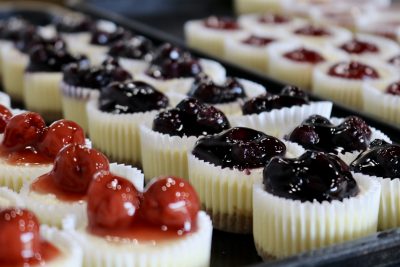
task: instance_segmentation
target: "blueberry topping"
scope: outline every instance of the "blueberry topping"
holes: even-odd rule
[[[116,114],[124,114],[129,113],[144,112],[166,108],[168,105],[168,98],[163,94],[150,85],[140,81],[126,81],[124,82],[115,82],[111,83],[106,87],[101,90],[99,107],[101,111]]]
[[[155,131],[172,136],[198,136],[219,133],[224,130],[230,128],[230,123],[224,114],[219,110],[212,106],[205,104],[203,104],[196,99],[192,98],[188,98],[183,100],[174,108],[159,113],[154,120],[152,129]]]
[[[277,156],[283,156],[286,152],[286,147],[283,142],[276,138],[255,130],[248,128],[240,127],[236,127],[223,132],[217,135],[203,137],[198,140],[194,148],[192,153],[198,158],[205,161],[224,168],[235,168],[241,170],[251,169],[263,167],[267,164],[272,157]]]
[[[128,31],[121,27],[117,26],[111,22],[106,22],[102,21],[104,22],[99,22],[97,26],[92,30],[92,33],[90,43],[96,45],[107,46],[112,44],[120,40],[126,40],[132,37],[132,33]]]
[[[25,29],[29,27],[34,29],[35,27],[26,21],[20,18],[16,17],[12,17],[12,18],[6,20],[0,21],[0,39],[3,40],[14,41],[14,42],[18,40],[21,32],[25,30]]]
[[[58,32],[67,33],[77,33],[88,32],[92,30],[93,24],[92,20],[88,17],[80,15],[82,14],[78,14],[76,15],[69,15],[57,17],[54,22],[55,27]]]
[[[252,98],[245,102],[242,108],[243,115],[258,114],[263,112],[267,112],[276,109],[280,109],[285,107],[300,106],[305,104],[309,104],[308,98],[306,94],[302,90],[297,87],[293,86],[285,86],[279,95],[272,94],[268,93]]]
[[[188,96],[195,98],[205,103],[212,104],[228,103],[236,101],[237,99],[241,99],[246,97],[245,91],[243,87],[237,79],[230,77],[227,78],[224,84],[220,85],[216,84],[207,75],[201,74],[197,76],[189,92],[188,91]]]
[[[366,175],[395,179],[396,178],[400,178],[400,145],[390,144],[382,140],[377,139],[370,143],[369,149],[363,152],[352,162],[350,166],[352,171],[362,173]]]
[[[358,186],[350,171],[349,167],[341,159],[334,155],[321,152],[311,151],[307,151],[298,158],[292,159],[276,157],[271,160],[264,170],[263,175],[264,190],[278,197],[295,200],[299,200],[303,202],[310,201],[316,201],[320,202],[327,201],[340,200],[356,196],[360,191]]]
[[[138,59],[147,61],[151,61],[152,58],[153,44],[150,40],[145,37],[141,36],[136,36],[128,40],[118,41],[111,46],[108,54],[114,57],[120,57],[132,59]]]
[[[371,130],[365,122],[365,121],[360,118],[355,116],[347,117],[343,122],[336,126],[332,124],[329,120],[319,115],[313,115],[307,119],[299,126],[294,129],[286,138],[291,141],[302,145],[304,148],[314,150],[333,153],[358,151],[367,149],[371,136]]]

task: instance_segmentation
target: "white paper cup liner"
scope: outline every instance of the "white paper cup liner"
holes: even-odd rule
[[[166,175],[171,175],[183,178],[188,179],[188,165],[187,152],[191,150],[199,138],[194,136],[186,137],[172,136],[154,131],[151,128],[150,123],[140,125],[140,129],[142,164],[146,182],[155,177]]]
[[[320,65],[314,69],[312,84],[312,89],[315,94],[320,96],[348,106],[359,111],[363,107],[362,86],[366,81],[360,80],[345,79],[338,77],[333,77],[327,74],[330,67],[337,63],[326,63]],[[380,86],[380,84],[385,84],[389,81],[396,80],[399,76],[398,71],[390,65],[378,62],[374,62],[368,61],[366,64],[374,68],[379,74],[380,78],[368,81],[376,86]],[[361,62],[366,62],[366,59]]]
[[[201,201],[202,207],[212,218],[214,228],[228,232],[241,233],[252,233],[253,204],[253,184],[262,182],[263,172],[263,167],[244,171],[228,168],[223,168],[199,159],[190,152],[188,152],[188,159],[189,181],[196,190]],[[286,155],[290,157],[297,157],[304,153],[304,149],[298,145],[290,142],[284,142],[287,149]]]
[[[23,200],[18,193],[17,193],[6,187],[0,187],[0,209],[2,209],[12,207],[24,207],[25,205],[24,201]]]
[[[70,234],[79,242],[84,252],[84,266],[89,267],[124,267],[128,266],[143,267],[159,267],[164,266],[185,267],[189,266],[198,267],[204,267],[209,266],[210,262],[211,247],[212,227],[211,220],[204,212],[200,211],[197,218],[197,223],[198,227],[197,231],[172,241],[160,242],[155,241],[147,243],[134,242],[126,243],[114,243],[107,240],[90,234],[85,230]]]
[[[24,183],[20,193],[22,198],[26,204],[27,208],[34,212],[37,216],[42,224],[50,225],[55,227],[62,228],[67,223],[72,224],[66,228],[69,228],[73,227],[80,228],[87,226],[87,203],[85,200],[72,202],[59,200],[55,195],[50,193],[48,194],[37,193],[31,190],[30,188],[32,181]],[[144,177],[140,171],[133,167],[114,163],[110,164],[111,173],[122,177],[132,182],[139,191],[143,191]]]
[[[280,109],[273,110],[269,112],[263,112],[259,114],[243,115],[238,115],[228,116],[228,118],[231,123],[232,127],[247,127],[261,131],[276,137],[281,137],[302,122],[311,115],[317,114],[329,118],[331,114],[332,106],[332,102],[323,101],[318,102],[311,102],[307,105],[295,106],[288,108],[287,107]]]
[[[298,200],[287,199],[275,196],[265,191],[262,184],[257,184],[254,186],[253,197],[254,210],[253,217],[253,234],[258,254],[265,259],[270,255],[280,258],[290,256],[302,252],[320,248],[334,244],[356,239],[374,233],[377,229],[379,206],[379,202],[381,187],[379,183],[359,174],[353,174],[360,189],[359,195],[339,201],[335,200],[330,203],[326,201],[320,203],[316,201],[312,202],[302,202]]]
[[[221,58],[224,56],[224,44],[226,39],[233,38],[245,37],[247,34],[245,30],[221,30],[209,28],[205,27],[202,20],[193,20],[185,23],[184,27],[184,31],[185,39],[188,45],[193,48],[203,51],[211,55]]]
[[[48,262],[46,262],[45,266],[50,267],[72,266],[77,267],[81,267],[83,262],[83,252],[76,241],[65,231],[61,231],[55,228],[50,227],[46,225],[42,225],[40,228],[40,236],[60,250],[61,254],[55,258]]]
[[[1,92],[0,93],[0,104],[5,106],[7,107],[11,107],[11,100],[9,95],[5,93]]]
[[[28,110],[34,111],[40,113],[45,118],[49,120],[56,119],[60,119],[62,111],[62,106],[61,93],[59,87],[60,83],[62,79],[62,73],[58,72],[52,73],[36,72],[38,73],[25,73],[24,78],[24,101],[26,106]]]
[[[4,90],[8,94],[14,99],[18,101],[23,101],[24,73],[29,61],[29,57],[25,54],[23,54],[16,49],[12,46],[2,50],[2,58],[3,62],[2,67],[2,75]]]
[[[363,107],[363,111],[368,113],[375,117],[385,120],[386,122],[393,123],[399,126],[400,122],[400,96],[397,96],[384,93],[384,91],[390,83],[379,85],[378,86],[369,83],[365,83],[362,88],[362,95],[364,103]]]
[[[88,127],[91,139],[93,143],[94,147],[102,151],[115,161],[129,163],[136,165],[141,165],[141,145],[139,129],[140,124],[148,122],[150,123],[155,116],[160,111],[153,111],[128,114],[113,114],[101,111],[98,107],[98,101],[94,99],[88,102],[87,106],[88,122]]]

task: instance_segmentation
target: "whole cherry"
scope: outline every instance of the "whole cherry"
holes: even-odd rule
[[[190,231],[195,223],[197,214],[200,208],[199,199],[196,192],[189,182],[181,178],[167,176],[155,179],[148,186],[144,194],[142,209],[142,213],[147,221],[155,225],[164,226],[174,229],[178,229],[186,231]]]
[[[34,214],[27,210],[14,208],[6,209],[0,212],[0,265],[12,266],[16,266],[25,262],[35,257],[40,254],[41,240],[39,230],[39,223]]]
[[[109,161],[102,153],[94,149],[92,149],[80,144],[69,144],[60,151],[55,160],[53,169],[50,173],[50,175],[57,186],[64,191],[79,194],[86,194],[90,184],[94,178],[95,174],[101,171],[109,171]]]
[[[12,112],[6,107],[5,106],[0,104],[0,133],[4,133],[6,126],[12,116]]]
[[[85,144],[85,135],[83,129],[76,123],[72,121],[62,119],[57,121],[53,123],[49,126],[47,131],[44,136],[43,140],[38,144],[38,148],[40,152],[45,154],[51,157],[56,157],[60,150],[67,145],[72,143],[81,144]]]
[[[88,204],[87,208],[89,223],[90,227],[114,228],[126,228],[131,226],[138,213],[137,212],[140,206],[141,198],[141,194],[129,180],[112,174],[106,171],[103,171],[98,173],[88,189]]]
[[[19,150],[31,145],[35,145],[39,141],[40,141],[47,128],[43,119],[38,113],[30,112],[24,112],[26,113],[19,114],[12,117],[5,128],[4,135],[3,146],[10,150]]]

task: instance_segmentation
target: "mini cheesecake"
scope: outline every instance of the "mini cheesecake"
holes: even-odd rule
[[[390,143],[392,142],[385,134],[378,130],[367,125],[365,121],[358,117],[352,116],[340,119],[336,118],[327,119],[327,118],[317,115],[312,115],[295,128],[285,136],[285,139],[292,142],[297,143],[306,149],[328,153],[332,153],[338,155],[345,163],[350,164],[360,153],[368,148],[369,143],[376,139],[383,139]]]
[[[176,47],[168,43],[165,43],[158,48],[155,52],[149,67],[142,73],[135,76],[136,81],[137,80],[143,81],[153,86],[164,93],[168,92],[185,93],[189,90],[194,81],[194,77],[201,73],[204,73],[212,78],[216,83],[223,83],[226,78],[226,70],[222,65],[214,61],[206,59],[199,59],[178,47]]]
[[[197,20],[189,21],[185,23],[184,28],[185,37],[187,44],[191,47],[210,54],[216,57],[223,58],[225,53],[224,50],[224,44],[227,39],[245,37],[247,33],[239,24],[235,19],[226,17],[221,17],[211,16],[203,20]]]
[[[144,179],[143,174],[138,170],[130,166],[120,165],[115,163],[109,164],[108,159],[101,153],[93,149],[88,148],[82,145],[71,144],[64,148],[57,156],[52,170],[32,181],[25,183],[21,191],[21,195],[25,202],[27,207],[36,213],[41,223],[57,227],[81,227],[87,225],[86,206],[87,208],[87,191],[97,172],[105,171],[122,177],[133,183],[135,187],[142,191]]]
[[[309,151],[297,158],[283,158],[275,157],[264,167],[262,183],[255,185],[253,191],[253,235],[258,254],[264,259],[288,257],[296,254],[367,236],[377,231],[378,216],[381,187],[379,183],[359,174],[352,174],[348,165],[334,155],[320,152]]]
[[[306,24],[295,28],[289,31],[290,37],[303,43],[310,44],[320,45],[333,44],[339,43],[347,41],[351,39],[351,32],[346,29],[340,27],[332,26],[319,26],[310,24]]]
[[[312,84],[312,89],[315,94],[333,101],[344,104],[354,109],[362,109],[363,104],[362,93],[362,85],[366,82],[379,86],[394,80],[399,77],[399,75],[395,68],[387,64],[369,60],[350,60],[333,63],[329,62],[320,65],[314,69]]]
[[[44,120],[39,114],[31,112],[25,112],[12,116],[12,114],[0,108],[0,132],[4,133],[0,147],[0,186],[5,186],[16,191],[19,191],[23,183],[34,179],[51,170],[54,159],[59,151],[67,144],[74,143],[85,144],[85,138],[83,130],[74,122],[63,120],[57,121],[48,127],[46,127]]]
[[[198,193],[202,204],[202,208],[211,216],[214,228],[225,231],[237,233],[252,233],[252,219],[253,215],[252,206],[252,194],[253,184],[260,183],[262,179],[262,168],[275,156],[300,156],[304,151],[300,146],[289,143],[285,143],[276,138],[255,130],[249,128],[239,127],[235,127],[216,135],[201,137],[196,143],[192,151],[188,153],[188,161],[189,179]]]
[[[400,19],[398,15],[398,9],[387,9],[385,10],[380,10],[372,15],[368,16],[359,16],[356,22],[356,31],[376,35],[377,35],[397,41],[399,41],[400,31]]]
[[[311,115],[316,114],[321,115],[326,117],[330,117],[332,106],[332,102],[322,101],[309,101],[304,91],[294,86],[285,86],[279,94],[268,93],[248,99],[242,106],[242,114],[228,116],[232,126],[245,127],[252,128],[276,137],[281,137]]]
[[[351,163],[350,167],[353,171],[367,176],[372,181],[379,182],[382,187],[382,191],[380,201],[379,219],[378,226],[379,230],[391,229],[400,226],[400,220],[399,192],[400,184],[400,147],[399,145],[387,143],[386,141],[377,139],[370,144],[368,149],[362,153]]]
[[[151,178],[166,174],[166,173],[188,179],[187,151],[191,150],[198,139],[204,135],[211,135],[219,133],[226,129],[230,128],[230,124],[224,113],[212,106],[202,103],[196,99],[192,98],[188,98],[183,100],[174,108],[159,112],[151,122],[140,125],[141,154],[143,171],[147,182]]]
[[[69,64],[63,68],[62,79],[60,86],[61,93],[63,114],[64,118],[77,122],[86,131],[88,131],[88,122],[86,110],[86,103],[93,99],[97,99],[102,88],[115,81],[124,81],[132,79],[132,77],[128,71],[121,67],[117,59],[108,57],[99,65],[95,65],[91,66],[88,64],[75,63]]]
[[[268,51],[269,64],[267,73],[272,77],[287,83],[295,85],[306,90],[310,90],[311,88],[312,74],[315,67],[323,63],[348,59],[347,55],[343,52],[328,45],[323,46],[311,44],[306,44],[284,41],[269,46]]]
[[[1,234],[0,246],[7,249],[2,249],[0,253],[0,266],[7,266],[20,267],[24,266],[37,267],[42,266],[55,267],[74,266],[78,267],[82,266],[82,251],[77,245],[71,236],[68,236],[66,233],[47,226],[40,226],[38,220],[34,214],[28,210],[14,207],[0,211],[0,236]]]
[[[292,1],[284,0],[235,0],[234,3],[236,12],[239,14],[255,13],[268,12],[272,12],[281,13],[283,10],[283,6],[286,2],[290,2]]]
[[[168,97],[163,94],[150,85],[139,81],[127,81],[123,82],[113,82],[103,89],[100,93],[99,99],[93,99],[87,105],[88,125],[91,139],[94,146],[102,151],[112,159],[118,162],[122,162],[138,166],[142,166],[141,155],[141,144],[139,130],[140,124],[151,122],[159,111],[168,107],[169,101]]]
[[[88,212],[89,223],[87,227],[80,230],[73,236],[83,249],[85,266],[111,267],[120,266],[131,266],[148,267],[152,266],[203,267],[209,266],[210,262],[212,229],[211,220],[204,212],[200,211],[200,205],[197,194],[191,185],[184,179],[169,176],[155,179],[148,185],[143,193],[136,189],[134,185],[121,177],[108,174],[99,175],[92,183],[88,192]]]

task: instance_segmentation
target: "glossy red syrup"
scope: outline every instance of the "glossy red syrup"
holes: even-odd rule
[[[315,26],[311,25],[309,25],[302,28],[300,28],[294,31],[295,34],[302,35],[319,37],[330,36],[331,34],[329,31],[322,27]]]
[[[259,47],[263,47],[266,46],[275,41],[275,40],[276,39],[263,37],[252,35],[246,39],[241,42],[244,44],[246,44]]]
[[[369,66],[359,62],[352,61],[350,62],[342,62],[334,65],[329,69],[328,74],[331,76],[343,78],[348,79],[358,80],[371,79],[377,79],[380,77],[377,71],[373,68]]]
[[[387,93],[393,95],[400,96],[400,81],[396,81],[398,82],[393,83],[387,87],[386,92]]]
[[[288,52],[283,55],[284,57],[293,61],[304,63],[306,63],[317,64],[325,61],[325,59],[317,52],[304,48],[301,48]]]
[[[352,41],[347,42],[340,46],[340,48],[348,53],[353,54],[376,53],[380,52],[379,51],[379,48],[375,45],[374,44],[355,39],[351,40]]]
[[[223,30],[238,30],[241,28],[240,27],[236,20],[232,19],[233,18],[221,17],[211,16],[204,20],[204,26],[206,26],[208,28]]]
[[[22,150],[16,151],[9,151],[1,145],[0,148],[0,156],[7,164],[14,165],[37,165],[52,164],[54,160],[54,158],[52,158],[44,154],[38,152],[36,148],[32,146],[29,146]]]
[[[260,23],[269,24],[282,24],[290,22],[291,20],[289,17],[277,14],[267,14],[260,16],[258,20]]]

